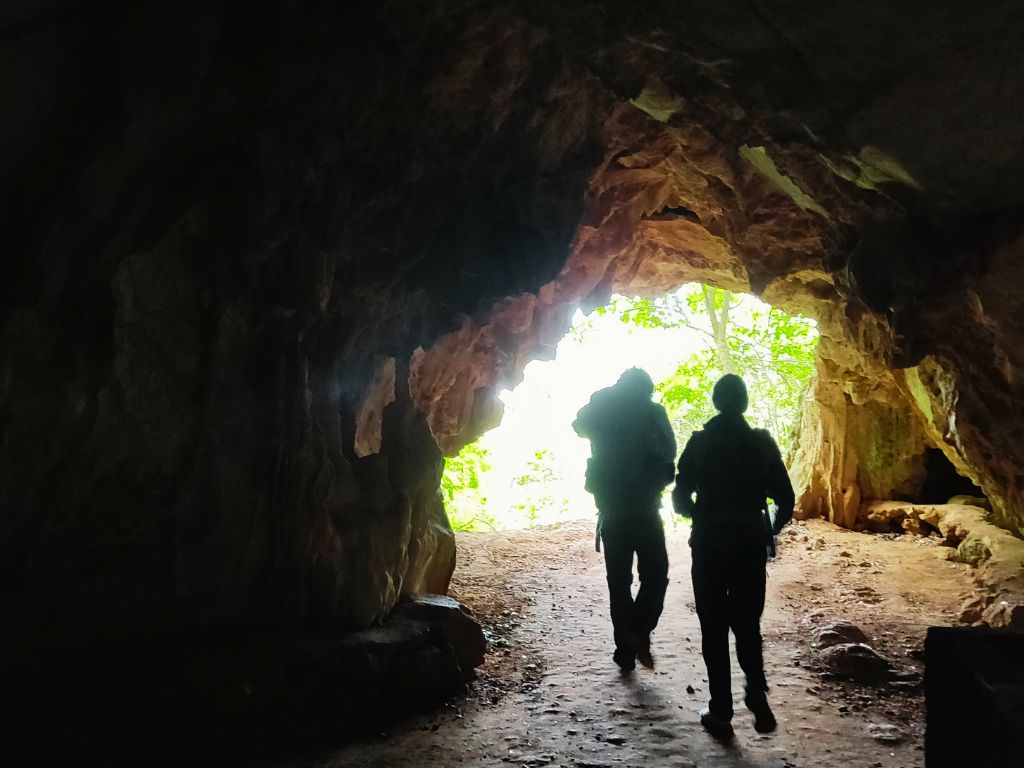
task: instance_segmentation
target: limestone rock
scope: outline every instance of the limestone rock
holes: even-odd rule
[[[865,682],[877,681],[886,678],[892,670],[892,664],[878,653],[870,646],[864,643],[842,643],[825,648],[819,655],[821,661],[829,671],[840,677]]]
[[[483,659],[484,642],[482,630],[464,607],[452,598],[428,595],[400,604],[380,626],[345,635],[336,641],[316,640],[297,650],[289,664],[296,670],[301,706],[326,707],[326,711],[310,712],[308,716],[319,721],[334,721],[348,726],[390,720],[399,712],[407,713],[431,706],[442,698],[462,691]],[[327,701],[316,701],[328,691]]]
[[[960,622],[966,624],[975,624],[981,621],[986,606],[983,600],[977,599],[970,599],[961,608],[959,618]]]
[[[395,400],[395,358],[389,357],[377,362],[373,377],[364,395],[356,416],[356,423],[354,443],[354,452],[360,458],[380,452],[382,440],[383,410]]]
[[[982,614],[982,620],[991,627],[1005,628],[1020,632],[1024,630],[1024,596],[1019,592],[1006,592],[996,596]]]
[[[975,566],[977,566],[991,558],[992,552],[982,539],[978,538],[967,538],[958,545],[957,550],[958,559],[962,562]]]
[[[869,530],[888,530],[894,521],[917,520],[942,534],[948,546],[937,551],[940,556],[972,564],[978,569],[976,579],[985,588],[988,598],[979,618],[970,613],[970,623],[982,621],[996,627],[1020,625],[1024,601],[1024,541],[990,522],[988,512],[978,507],[962,505],[919,505],[903,502],[873,502],[862,507],[859,519]]]
[[[926,761],[929,766],[1015,766],[1019,761],[1019,734],[1024,727],[1024,668],[1020,665],[1024,654],[1024,635],[978,627],[933,627],[928,629],[925,645],[927,661],[925,673],[926,706]]]
[[[971,506],[983,509],[987,511],[991,511],[991,505],[985,497],[970,496],[961,494],[951,497],[946,504],[955,505]]]
[[[920,488],[924,475],[925,434],[911,408],[903,402],[891,374],[867,361],[848,347],[837,344],[826,335],[820,343],[813,402],[804,413],[792,462],[792,473],[799,489],[798,516],[822,516],[850,529],[856,526],[862,499],[882,499],[912,495]]]
[[[923,532],[919,518],[911,517],[906,517],[900,523],[901,527],[905,533],[916,536],[921,536]]]
[[[825,648],[846,643],[867,643],[869,637],[857,626],[848,622],[837,621],[826,625],[815,631],[812,643],[816,648]]]
[[[906,740],[906,734],[899,728],[890,724],[872,723],[867,726],[868,734],[875,740],[885,744],[899,744]]]
[[[451,648],[463,672],[468,675],[473,669],[483,663],[487,645],[482,629],[467,608],[450,597],[437,595],[423,595],[398,605],[392,613],[394,619],[423,623],[439,629],[447,646]]]

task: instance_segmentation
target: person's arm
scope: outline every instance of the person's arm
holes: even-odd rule
[[[795,501],[794,490],[779,449],[771,435],[766,433],[769,453],[769,459],[766,491],[768,496],[774,500],[777,506],[773,532],[776,536],[785,525],[789,523],[792,518]]]
[[[700,449],[699,444],[699,433],[695,433],[688,441],[678,463],[675,485],[672,494],[673,510],[682,517],[692,518],[694,509],[693,495],[697,485],[697,455]]]

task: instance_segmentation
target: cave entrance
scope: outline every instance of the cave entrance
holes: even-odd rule
[[[613,384],[624,370],[635,365],[648,371],[656,385],[655,399],[667,408],[680,452],[688,437],[715,413],[710,401],[711,386],[724,372],[740,373],[748,383],[751,405],[747,415],[753,425],[769,428],[786,455],[809,394],[818,335],[813,319],[790,315],[751,296],[692,282],[673,292],[656,298],[613,296],[610,302],[586,314],[578,310],[551,360],[530,362],[519,385],[500,394],[506,410],[500,425],[447,461],[441,488],[453,528],[457,530],[525,529],[596,516],[593,497],[582,489],[589,443],[575,435],[570,423],[596,390]],[[664,516],[674,524],[665,493]]]
[[[925,450],[924,461],[925,475],[919,500],[922,504],[945,504],[956,497],[969,497],[975,500],[984,497],[984,491],[970,479],[961,475],[943,452],[937,448],[929,448]]]
[[[491,648],[480,671],[478,694],[486,704],[459,711],[458,726],[429,725],[465,762],[539,764],[640,764],[668,756],[699,765],[778,764],[780,753],[793,757],[786,764],[872,764],[886,758],[914,762],[914,734],[923,733],[921,702],[909,692],[921,686],[920,656],[926,627],[948,622],[955,594],[964,594],[972,582],[969,566],[936,556],[940,541],[899,536],[867,536],[820,518],[795,521],[780,534],[780,556],[772,562],[763,625],[767,670],[780,722],[809,723],[816,734],[829,734],[828,743],[782,727],[769,741],[745,741],[741,752],[725,752],[703,731],[695,713],[708,699],[690,570],[689,532],[665,508],[669,585],[663,612],[652,638],[657,668],[622,676],[614,663],[605,557],[594,549],[594,499],[582,490],[589,445],[571,430],[573,418],[595,390],[612,384],[624,369],[638,364],[652,375],[681,445],[711,414],[710,387],[728,365],[746,378],[751,395],[750,422],[771,429],[790,459],[808,452],[794,437],[797,423],[835,430],[813,446],[825,444],[840,453],[845,444],[888,446],[879,436],[907,426],[894,416],[880,422],[878,409],[849,401],[838,378],[824,380],[840,389],[838,397],[818,400],[813,374],[828,375],[829,335],[819,353],[816,323],[787,315],[753,298],[688,284],[675,293],[652,298],[614,296],[604,307],[578,314],[548,360],[529,363],[519,386],[500,394],[506,410],[501,423],[448,461],[443,487],[453,527],[469,532],[456,535],[458,555],[450,593],[473,609]],[[423,747],[416,739],[428,725],[409,729],[407,741],[381,746],[374,764],[389,764]],[[864,728],[849,728],[848,715],[879,724],[881,739]],[[864,460],[882,466],[898,453],[879,450]],[[813,423],[830,409],[831,420]],[[914,468],[915,492],[922,477]],[[423,742],[434,751],[439,741]]]

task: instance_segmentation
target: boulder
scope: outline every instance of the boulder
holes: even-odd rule
[[[869,639],[860,628],[848,622],[838,621],[823,627],[816,631],[812,643],[816,648],[826,648],[842,644],[855,643],[866,643]]]
[[[882,656],[870,646],[864,643],[842,643],[824,649],[820,654],[820,660],[828,670],[839,677],[862,682],[872,682],[887,678],[892,670],[892,663]]]
[[[987,498],[983,496],[972,496],[964,494],[959,494],[948,499],[947,504],[954,505],[960,505],[971,506],[983,509],[987,511],[991,511],[991,505]]]
[[[887,724],[872,723],[868,725],[867,729],[870,736],[877,741],[887,744],[899,744],[906,740],[906,734],[899,728],[893,725]]]
[[[992,552],[982,539],[978,538],[968,538],[961,542],[957,548],[957,554],[960,561],[976,567],[991,558]]]
[[[308,716],[332,729],[339,723],[370,723],[392,719],[397,715],[435,706],[443,698],[459,693],[474,676],[474,668],[482,663],[486,646],[482,630],[468,609],[450,597],[427,595],[401,603],[380,626],[332,639],[332,635],[312,639],[293,655],[289,664],[302,706],[308,709]]]
[[[960,610],[959,621],[964,624],[975,624],[981,621],[986,606],[984,600],[975,598],[969,600],[964,603]]]
[[[440,633],[446,647],[451,649],[461,669],[465,675],[471,674],[473,669],[483,663],[487,645],[481,626],[477,622],[468,608],[451,597],[438,595],[427,595],[399,604],[391,614],[397,622],[419,624],[425,624]]]

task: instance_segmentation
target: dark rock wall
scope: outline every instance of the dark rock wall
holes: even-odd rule
[[[2,20],[3,120],[0,165],[6,238],[0,340],[0,545],[6,642],[84,643],[192,624],[332,623],[361,628],[382,617],[402,594],[445,591],[454,561],[454,544],[437,491],[442,456],[405,386],[410,355],[490,297],[539,284],[562,266],[582,207],[583,189],[598,155],[589,137],[604,107],[573,85],[588,77],[544,34],[501,12],[377,3],[184,3],[161,11],[147,4],[51,2],[10,7]],[[382,358],[398,371],[393,403],[379,410],[364,439],[376,452],[354,451],[357,418]]]
[[[915,412],[928,439],[987,492],[1005,526],[1024,526],[1022,371],[1020,207],[1024,201],[1022,8],[1017,3],[537,2],[183,3],[162,11],[144,4],[55,1],[9,7],[0,21],[0,170],[7,257],[0,283],[0,579],[13,641],[79,642],[198,623],[331,623],[361,628],[381,617],[403,593],[443,590],[454,561],[451,536],[436,491],[442,457],[496,421],[498,386],[515,381],[528,359],[549,353],[577,303],[594,304],[613,290],[660,291],[697,278],[755,292],[818,317],[835,353],[820,364],[851,414],[868,401],[881,423],[900,425]],[[910,481],[915,465],[898,477],[877,473],[857,483],[879,495]],[[925,446],[916,432],[886,456],[918,457]],[[836,520],[847,510],[824,495],[815,504]],[[806,455],[824,455],[835,446],[818,443]],[[857,439],[874,444],[867,424]]]

